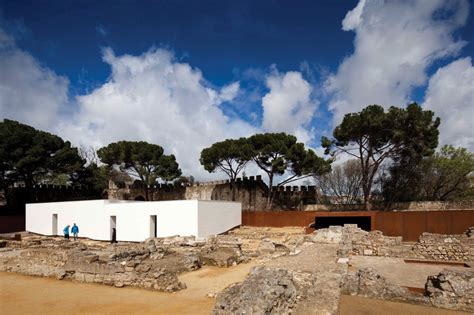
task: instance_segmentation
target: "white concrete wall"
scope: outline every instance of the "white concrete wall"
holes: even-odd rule
[[[152,202],[112,203],[106,204],[106,210],[107,222],[111,222],[110,221],[110,216],[116,216],[116,229],[118,241],[142,241],[150,237],[150,215],[157,215],[157,237],[162,237],[178,235],[184,236],[197,235],[197,201],[193,200],[188,201],[160,201]],[[109,224],[109,232],[110,230],[110,223]]]
[[[79,227],[79,236],[100,240],[110,240],[111,234],[110,216],[116,216],[117,241],[142,241],[150,237],[150,216],[156,215],[157,237],[163,237],[176,235],[187,236],[193,235],[203,237],[221,233],[241,224],[241,204],[232,202],[186,200],[180,201],[158,201],[154,202],[124,201],[111,202],[103,200],[60,202],[26,204],[26,231],[47,235],[52,235],[53,213],[58,215],[57,233],[62,236],[62,231],[67,224],[71,225],[75,222]]]
[[[106,239],[107,227],[103,219],[103,209],[105,200],[93,200],[89,201],[56,202],[48,203],[26,204],[26,230],[39,234],[52,235],[53,228],[52,225],[52,214],[58,214],[58,227],[57,229],[58,235],[63,235],[63,229],[68,224],[72,226],[75,222],[79,228],[79,236],[84,236],[95,239]]]
[[[203,237],[219,234],[229,230],[237,226],[241,225],[241,219],[242,215],[241,204],[240,202],[207,201],[199,200],[198,203],[198,236]]]

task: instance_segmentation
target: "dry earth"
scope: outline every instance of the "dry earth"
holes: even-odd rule
[[[197,271],[184,274],[178,277],[187,284],[187,289],[173,293],[156,292],[132,288],[124,288],[118,289],[107,286],[25,276],[11,273],[0,272],[0,314],[7,314],[143,314],[209,314],[214,304],[214,299],[206,296],[210,293],[219,292],[232,283],[239,282],[244,280],[253,264],[249,263],[227,268],[204,267]]]
[[[465,312],[447,310],[405,303],[386,301],[355,296],[341,295],[338,314],[343,315],[376,315],[380,314],[389,315],[401,315],[399,314],[408,315],[457,315],[470,314]]]
[[[213,309],[216,300],[215,296],[231,284],[244,281],[252,267],[259,266],[288,270],[305,281],[309,279],[310,284],[297,294],[299,300],[292,312],[298,314],[378,314],[382,313],[393,314],[465,314],[461,312],[443,310],[431,307],[364,298],[360,296],[341,295],[341,283],[347,272],[354,272],[362,268],[371,267],[388,280],[395,285],[422,288],[428,275],[438,274],[442,269],[461,270],[465,267],[406,263],[402,258],[348,255],[341,250],[349,243],[329,241],[325,243],[313,235],[305,236],[302,228],[252,228],[244,227],[232,231],[217,242],[223,244],[239,239],[242,254],[247,257],[251,257],[251,261],[226,268],[206,266],[191,272],[177,272],[179,280],[185,283],[187,288],[173,293],[160,292],[128,287],[118,288],[103,285],[24,276],[19,274],[0,272],[0,314],[60,314],[64,313],[77,314],[209,314]],[[111,249],[108,243],[86,240],[80,240],[98,255]],[[167,258],[175,258],[179,260],[181,256],[171,255],[164,257],[161,261],[173,265],[178,264]],[[6,257],[17,254],[22,251],[10,251],[6,249],[0,254]],[[174,250],[180,253],[194,248],[174,246]],[[350,257],[349,263],[338,263],[338,257]],[[329,233],[326,237],[333,238],[333,234]]]

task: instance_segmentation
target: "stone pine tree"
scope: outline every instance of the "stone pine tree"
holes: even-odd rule
[[[218,170],[224,172],[229,178],[231,184],[232,194],[232,201],[235,201],[235,182],[240,172],[244,169],[246,165],[251,159],[251,149],[246,138],[240,138],[238,139],[227,139],[223,141],[214,143],[209,147],[202,150],[200,158],[200,163],[203,165],[204,169],[211,173]]]
[[[389,173],[381,179],[382,194],[386,202],[400,202],[420,200],[424,200],[443,201],[466,197],[473,193],[474,189],[470,182],[469,176],[474,170],[474,153],[470,152],[466,149],[461,147],[456,148],[450,145],[445,145],[437,152],[434,155],[427,157],[416,163],[403,161],[392,164],[389,169]]]
[[[390,107],[387,113],[382,106],[376,105],[367,106],[361,112],[346,114],[341,124],[336,127],[333,133],[333,140],[322,136],[322,145],[325,149],[326,154],[335,155],[342,152],[358,159],[360,163],[362,174],[362,186],[365,208],[370,211],[371,205],[370,201],[373,182],[378,171],[383,162],[390,159],[396,162],[402,158],[416,160],[424,156],[431,156],[438,144],[440,118],[434,118],[433,111],[424,111],[418,104],[414,103],[404,108]]]
[[[5,188],[14,183],[22,182],[28,189],[39,183],[49,183],[53,179],[60,175],[65,175],[67,180],[78,170],[82,167],[85,162],[79,155],[77,149],[71,146],[70,142],[64,141],[58,136],[42,131],[16,121],[4,119],[0,124],[0,185]]]
[[[120,141],[111,144],[98,150],[98,156],[102,162],[111,166],[119,166],[120,170],[126,172],[135,177],[138,177],[142,182],[146,200],[151,200],[149,194],[149,186],[154,185],[159,178],[165,181],[170,181],[180,176],[181,171],[174,155],[164,155],[162,146],[148,143],[143,141],[136,142],[128,141]]]
[[[300,179],[321,175],[330,171],[331,167],[331,161],[325,160],[315,154],[313,150],[305,148],[304,144],[298,143],[296,137],[283,133],[265,133],[254,135],[248,138],[252,151],[252,158],[256,165],[268,175],[269,187],[267,198],[267,209],[272,208],[275,195],[276,188]],[[274,181],[276,176],[286,176],[287,176],[274,187]]]

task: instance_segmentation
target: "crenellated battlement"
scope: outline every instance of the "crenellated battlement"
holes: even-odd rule
[[[150,200],[180,200],[185,199],[241,201],[243,209],[256,210],[260,210],[265,209],[269,190],[267,185],[260,176],[254,176],[237,178],[232,186],[229,180],[224,180],[204,182],[198,182],[191,184],[159,184],[147,187]],[[315,203],[318,199],[318,192],[315,186],[274,186],[274,206],[280,209],[300,209],[304,204]],[[119,185],[111,181],[108,192],[109,199],[128,200],[145,200],[144,188],[138,180],[133,183],[123,183]]]

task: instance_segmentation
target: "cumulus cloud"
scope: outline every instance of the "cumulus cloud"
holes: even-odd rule
[[[38,62],[33,56],[17,47],[13,38],[0,28],[0,118],[13,119],[56,134],[78,146],[84,145],[97,148],[119,140],[143,140],[163,146],[166,154],[175,154],[185,175],[194,175],[197,179],[204,180],[216,177],[204,171],[198,161],[202,149],[217,141],[249,135],[257,132],[256,128],[237,118],[231,118],[225,115],[220,107],[225,102],[231,102],[239,92],[240,87],[239,82],[234,82],[221,88],[211,87],[204,78],[200,70],[186,63],[178,62],[171,51],[163,49],[152,49],[138,56],[126,55],[116,56],[111,49],[103,49],[103,61],[110,65],[111,73],[107,81],[102,85],[90,92],[71,99],[68,94],[69,90],[69,81]]]
[[[266,77],[266,84],[270,91],[262,98],[263,114],[262,128],[267,131],[274,132],[286,132],[295,135],[299,141],[306,143],[313,138],[307,128],[319,104],[311,99],[312,87],[302,76],[300,72],[294,72],[292,71],[282,74],[275,71]]]
[[[0,31],[0,117],[9,119],[18,120],[41,129],[51,131],[53,127],[57,122],[61,112],[67,110],[69,82],[67,78],[58,75],[42,65],[34,58],[29,54],[17,48],[14,39],[1,29]]]
[[[455,61],[440,69],[430,78],[427,90],[425,94],[424,108],[432,110],[441,118],[440,135],[440,144],[451,144],[457,146],[462,146],[474,151],[474,131],[473,127],[474,119],[474,68],[470,57],[466,57]]]
[[[370,104],[403,106],[410,101],[410,95],[413,89],[426,83],[427,79],[426,69],[435,61],[446,57],[455,56],[466,43],[454,38],[452,33],[461,26],[465,24],[469,10],[469,4],[466,0],[395,1],[361,0],[357,6],[347,14],[342,23],[342,30],[355,32],[354,53],[343,61],[335,74],[330,75],[325,85],[325,90],[330,96],[329,108],[334,114],[334,122],[339,124],[344,114],[360,110]]]
[[[163,49],[152,49],[139,56],[126,55],[116,56],[110,48],[103,51],[103,59],[111,68],[111,76],[107,82],[89,94],[77,97],[78,110],[71,122],[63,123],[60,127],[60,134],[78,144],[84,144],[98,147],[120,140],[142,140],[162,145],[167,154],[175,154],[184,174],[191,174],[201,179],[209,178],[209,174],[204,171],[198,161],[201,149],[213,143],[228,138],[243,136],[253,133],[255,129],[243,121],[236,119],[231,120],[219,109],[219,104],[224,101],[231,101],[238,91],[239,83],[234,83],[219,90],[207,87],[201,71],[187,64],[176,61],[172,53]]]

